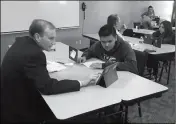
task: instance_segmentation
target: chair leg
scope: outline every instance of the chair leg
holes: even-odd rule
[[[129,123],[128,122],[128,106],[125,105],[125,124]]]
[[[169,84],[170,71],[171,65],[171,61],[169,61],[169,68],[168,72],[167,85]]]
[[[167,68],[168,64],[166,61],[165,68],[166,73],[167,72]]]
[[[137,103],[138,105],[139,116],[142,117],[141,106],[140,107],[140,102]]]
[[[159,81],[157,80],[158,76],[157,75],[159,74],[156,74],[155,78],[155,82]]]
[[[151,67],[149,70],[148,68],[149,75],[149,79],[151,79],[152,71]]]
[[[159,81],[158,82],[162,81],[161,80],[162,75],[164,66],[164,64],[163,62],[162,68],[160,74]]]

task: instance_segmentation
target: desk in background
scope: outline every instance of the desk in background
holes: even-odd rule
[[[129,42],[132,47],[132,49],[142,52],[146,49],[156,50],[156,52],[152,52],[148,54],[157,54],[170,53],[175,52],[175,45],[166,44],[162,44],[161,47],[162,48],[158,48],[152,45],[143,43],[140,43],[138,42],[143,40],[141,39],[127,36],[123,36],[125,40],[125,41]],[[94,42],[99,41],[100,39],[98,34],[96,33],[94,34],[83,34],[83,36],[90,39],[90,40],[94,40]]]
[[[133,28],[133,32],[136,33],[146,35],[151,35],[156,31],[152,30],[144,29],[139,29]]]
[[[66,119],[68,119],[79,115],[92,111],[105,107],[120,103],[122,101],[120,100],[131,101],[142,101],[151,98],[156,97],[156,95],[161,94],[169,89],[166,87],[149,80],[129,72],[122,71],[118,71],[117,73],[119,78],[118,80],[107,88],[100,87],[99,85],[81,88],[81,90],[77,92],[66,93],[62,94],[54,95],[46,96],[48,95],[42,95],[42,96],[46,102],[57,118],[61,120]],[[88,78],[87,75],[91,74],[95,72],[99,72],[103,70],[91,69],[86,67],[82,65],[75,65],[73,66],[69,66],[64,70],[59,72],[51,73],[50,76],[59,80],[67,78],[68,79],[75,79],[80,80]],[[56,45],[56,51],[49,53],[51,52],[45,52],[45,53],[47,60],[51,60],[51,59],[56,61],[64,59],[62,60],[69,62],[73,61],[68,59],[68,54],[69,50],[67,45],[58,42]]]

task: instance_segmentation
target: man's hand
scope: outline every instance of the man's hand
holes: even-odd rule
[[[89,66],[92,68],[98,69],[102,69],[102,63],[93,63]]]
[[[84,63],[86,61],[86,57],[81,57],[79,58],[78,58],[77,62],[80,63]]]
[[[81,87],[84,87],[88,85],[95,85],[99,76],[100,76],[100,73],[96,73],[89,75],[88,79],[83,81],[81,81],[81,85],[82,83]]]

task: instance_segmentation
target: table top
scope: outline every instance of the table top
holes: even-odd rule
[[[156,31],[153,30],[143,29],[139,29],[133,28],[133,32],[142,34],[151,35]]]
[[[42,95],[44,99],[50,108],[58,119],[68,119],[68,118],[98,109],[104,107],[119,103],[123,100],[131,100],[161,92],[168,90],[168,88],[164,86],[144,78],[129,72],[123,71],[119,71],[117,72],[118,76],[118,80],[107,88],[104,88],[97,85],[93,85],[86,87],[80,89],[80,91],[61,94],[55,95]],[[67,69],[64,70],[59,72],[51,73],[50,76],[59,80],[66,79],[71,79],[82,80],[88,78],[88,75],[96,72],[100,72],[103,70],[99,69],[93,69],[89,68],[85,67],[87,66],[74,64],[73,66],[67,66]],[[58,56],[63,59],[68,60],[67,52],[70,52],[65,48],[68,47],[61,43],[57,43],[58,48],[62,48],[57,50],[51,54],[46,53],[46,58],[55,60],[54,59],[58,60],[58,58],[56,57],[50,57],[53,56]]]
[[[148,54],[159,54],[170,53],[175,52],[175,45],[167,44],[161,44],[161,48],[156,47],[150,44],[141,43],[138,41],[143,41],[142,39],[130,37],[128,36],[123,36],[125,40],[125,41],[129,42],[132,47],[132,49],[137,50],[142,52],[146,49],[154,50],[157,52],[151,52]]]
[[[132,48],[132,49],[137,50],[142,52],[146,49],[154,50],[157,52],[151,52],[148,54],[157,54],[170,53],[175,52],[175,45],[167,44],[161,44],[161,48],[159,48],[149,44],[141,43],[138,41],[144,41],[141,39],[127,36],[123,36],[126,42],[129,42]],[[92,38],[96,40],[100,40],[98,33],[94,33],[96,34],[83,34],[83,36],[90,38]]]

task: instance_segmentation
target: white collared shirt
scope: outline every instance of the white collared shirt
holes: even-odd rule
[[[124,38],[121,33],[117,30],[116,29],[116,34],[121,38],[124,40]]]

